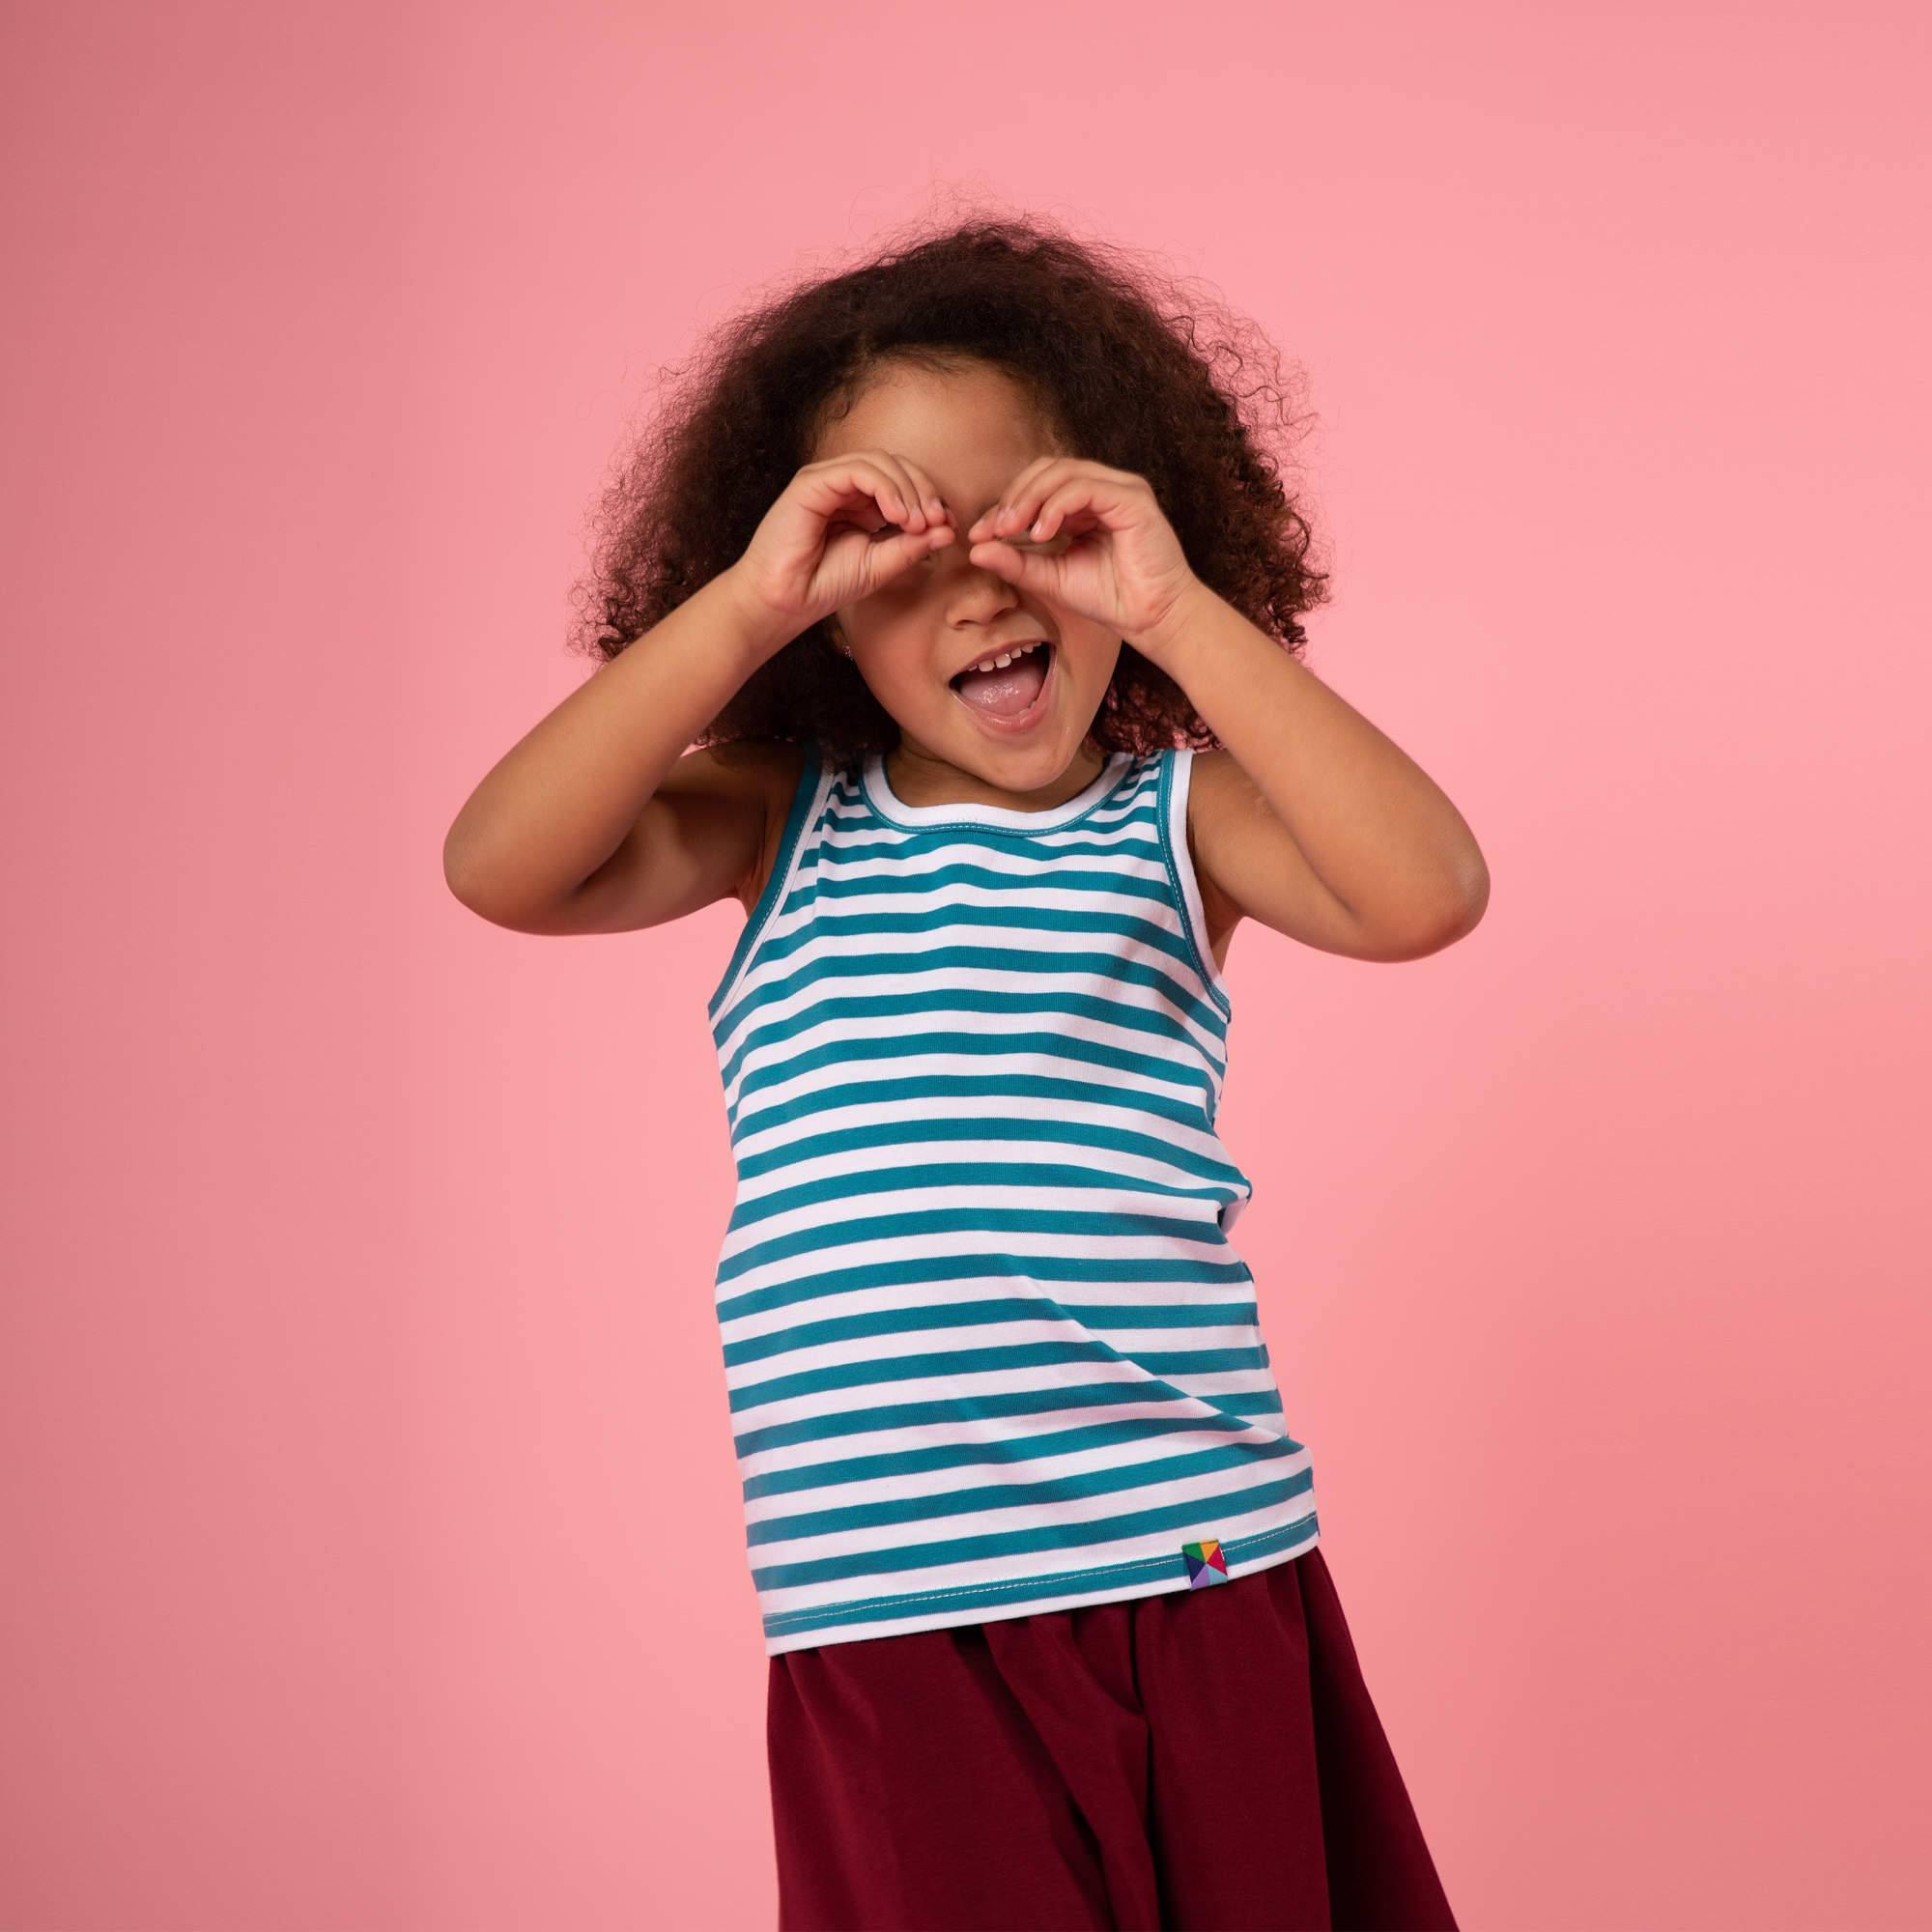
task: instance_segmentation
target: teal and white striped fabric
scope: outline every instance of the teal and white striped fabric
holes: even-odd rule
[[[840,770],[810,744],[771,875],[708,1005],[739,1181],[716,1273],[716,1296],[752,1564],[768,1654],[1200,1586],[1303,1554],[1319,1538],[1309,1452],[1287,1433],[1247,1267],[1227,1238],[1253,1187],[1215,1136],[1232,1006],[1211,959],[1184,831],[1193,752],[1116,753],[1083,792],[1048,811],[897,802],[877,753]]]

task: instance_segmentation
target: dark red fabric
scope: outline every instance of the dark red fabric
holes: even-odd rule
[[[953,1628],[797,1649],[771,1657],[767,1726],[782,1932],[1060,1932],[1065,1927],[1122,1932],[1455,1932],[1455,1921],[1361,1671],[1320,1545],[1298,1557],[1214,1586]]]

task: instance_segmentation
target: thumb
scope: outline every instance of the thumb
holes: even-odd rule
[[[1016,549],[1009,544],[995,540],[983,540],[971,546],[970,560],[977,566],[985,568],[1022,588],[1043,588],[1042,558]]]
[[[869,545],[869,555],[876,560],[874,567],[875,582],[889,581],[924,555],[941,547],[935,536],[936,526],[919,532],[903,531],[884,542]]]

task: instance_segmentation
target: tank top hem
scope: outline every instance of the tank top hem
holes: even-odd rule
[[[764,1648],[768,1657],[802,1648],[875,1637],[879,1622],[890,1622],[889,1635],[958,1627],[1201,1587],[1197,1575],[1227,1581],[1301,1556],[1320,1543],[1320,1525],[1313,1509],[1289,1523],[1219,1544],[1226,1567],[1212,1565],[1191,1573],[1183,1553],[1107,1565],[949,1592],[914,1592],[764,1617]],[[937,1597],[953,1599],[941,1607],[918,1608]]]

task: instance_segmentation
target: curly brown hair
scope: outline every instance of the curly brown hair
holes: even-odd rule
[[[979,214],[927,236],[918,226],[845,271],[783,290],[716,329],[686,366],[668,402],[623,457],[591,520],[592,570],[570,592],[579,615],[569,644],[608,662],[740,556],[771,504],[811,456],[818,429],[888,359],[943,368],[972,357],[1013,379],[1070,453],[1143,476],[1171,524],[1197,577],[1297,657],[1306,639],[1298,616],[1327,599],[1327,574],[1310,565],[1311,526],[1283,486],[1270,440],[1284,460],[1301,418],[1291,415],[1278,353],[1261,332],[1213,302],[1183,303],[1176,286],[1114,245],[1079,240],[1038,217]],[[896,747],[899,729],[819,623],[807,628],[756,669],[699,736],[700,745],[816,739],[839,762]],[[1203,750],[1219,742],[1174,679],[1124,642],[1090,735],[1097,748],[1144,753],[1177,737]],[[1237,391],[1234,379],[1252,369],[1257,379]]]

